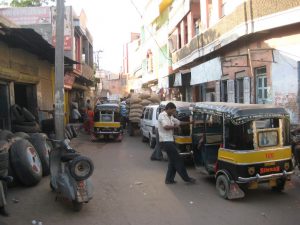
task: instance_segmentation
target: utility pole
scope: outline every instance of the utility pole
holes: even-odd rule
[[[56,35],[55,58],[55,117],[54,119],[55,123],[55,127],[56,139],[63,140],[64,138],[64,0],[56,0]]]

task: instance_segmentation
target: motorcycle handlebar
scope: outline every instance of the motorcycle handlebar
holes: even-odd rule
[[[57,146],[66,150],[66,151],[74,153],[76,151],[69,145],[70,141],[69,139],[60,140],[54,139],[49,139],[48,137],[48,140],[52,142],[54,144],[59,145]]]

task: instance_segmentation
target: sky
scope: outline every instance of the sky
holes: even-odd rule
[[[102,50],[100,61],[100,68],[106,70],[117,73],[120,72],[122,64],[123,49],[123,45],[130,40],[130,32],[140,32],[140,16],[139,12],[142,13],[144,0],[66,0],[65,5],[72,5],[79,16],[81,9],[85,10],[88,22],[88,28],[93,37],[93,45],[94,51]],[[138,8],[138,12],[135,8],[131,2],[133,2]]]

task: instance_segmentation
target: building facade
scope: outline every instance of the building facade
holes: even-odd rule
[[[284,107],[290,112],[292,123],[299,123],[300,117],[299,113],[300,103],[298,97],[300,88],[299,84],[300,32],[298,28],[300,24],[300,0],[294,0],[281,1],[277,0],[268,1],[252,0],[172,0],[153,0],[148,3],[148,9],[155,9],[148,18],[144,20],[144,27],[150,24],[154,31],[151,36],[152,44],[141,43],[141,48],[150,49],[155,62],[157,55],[154,49],[160,41],[158,37],[160,30],[156,22],[166,15],[165,24],[167,28],[167,54],[170,60],[170,69],[163,75],[150,75],[151,79],[158,79],[159,89],[168,100],[177,99],[187,101],[221,101],[228,102],[274,104]],[[143,81],[148,81],[149,74],[143,73]]]
[[[73,66],[65,70],[64,83],[65,81],[65,110],[68,115],[70,115],[70,110],[71,102],[77,102],[81,108],[84,107],[85,99],[94,99],[94,73],[93,50],[93,39],[86,25],[86,16],[83,10],[78,17],[71,6],[65,6],[64,35],[64,51],[66,58],[67,56],[78,63]],[[51,45],[55,46],[56,30],[56,11],[55,7],[23,7],[21,8],[4,8],[0,9],[0,15],[4,16],[22,28],[32,28],[44,38]]]

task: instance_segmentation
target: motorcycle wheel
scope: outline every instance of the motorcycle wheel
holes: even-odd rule
[[[72,201],[73,210],[76,212],[82,211],[81,210],[83,207],[83,202],[78,202],[75,200]]]

